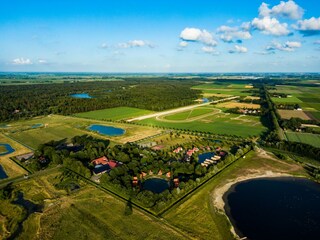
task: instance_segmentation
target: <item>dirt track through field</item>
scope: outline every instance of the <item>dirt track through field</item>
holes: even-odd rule
[[[234,97],[230,97],[218,100],[211,102],[199,104],[193,105],[188,106],[174,109],[166,111],[150,114],[142,116],[135,118],[129,119],[127,120],[128,122],[144,120],[145,119],[157,117],[166,115],[170,115],[175,113],[182,112],[193,109],[199,107],[210,105],[212,103],[217,103],[225,101],[233,100],[234,99],[239,98],[239,96],[232,96]]]

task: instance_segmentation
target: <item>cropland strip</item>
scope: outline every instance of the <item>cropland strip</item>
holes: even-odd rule
[[[225,101],[233,100],[234,99],[239,98],[239,96],[233,96],[235,97],[231,97],[214,101],[212,102],[205,103],[193,105],[188,106],[179,108],[166,111],[152,114],[147,115],[131,119],[127,120],[128,122],[144,120],[144,119],[153,118],[165,115],[168,115],[189,110],[199,107],[209,105],[212,103],[217,103]]]

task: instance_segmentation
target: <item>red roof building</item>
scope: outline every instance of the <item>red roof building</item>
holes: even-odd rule
[[[103,156],[104,157],[101,157],[91,161],[92,164],[95,165],[104,165],[108,164],[109,161],[107,157]]]

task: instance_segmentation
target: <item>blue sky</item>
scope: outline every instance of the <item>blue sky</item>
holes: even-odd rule
[[[21,0],[0,1],[0,71],[56,71],[79,72],[293,72],[320,72],[320,4],[318,0],[272,1],[249,0],[245,1],[224,0],[224,1],[181,0],[143,1],[99,1],[95,0],[85,1],[57,0],[53,1]]]

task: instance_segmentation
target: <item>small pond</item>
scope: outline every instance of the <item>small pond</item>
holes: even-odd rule
[[[36,124],[35,124],[30,127],[34,129],[37,128],[42,127],[44,125],[40,123]]]
[[[209,102],[208,98],[202,98],[202,102],[204,103],[208,103]]]
[[[247,237],[248,239],[261,240],[279,239],[283,240],[302,239],[319,239],[320,233],[320,184],[314,182],[306,179],[289,177],[283,177],[279,178],[267,178],[255,179],[242,182],[235,185],[223,196],[226,203],[225,210],[240,237]]]
[[[4,179],[9,177],[8,176],[1,165],[0,166],[0,179]]]
[[[11,145],[4,143],[0,143],[0,156],[3,156],[14,152],[15,151],[11,146]]]
[[[78,98],[87,99],[93,98],[87,93],[82,93],[78,94],[71,94],[70,96],[74,98]]]
[[[154,193],[160,193],[166,190],[167,189],[169,189],[169,182],[167,180],[160,178],[148,178],[143,184],[143,188],[144,190],[148,190]]]
[[[110,126],[100,125],[95,124],[88,127],[88,129],[92,131],[98,132],[99,134],[111,136],[119,136],[124,134],[125,132],[125,130],[121,128],[118,128]]]
[[[207,159],[212,159],[210,158],[215,156],[215,153],[211,152],[207,152],[209,153],[204,153],[199,155],[198,158],[199,156],[199,161],[197,162],[202,163]]]

